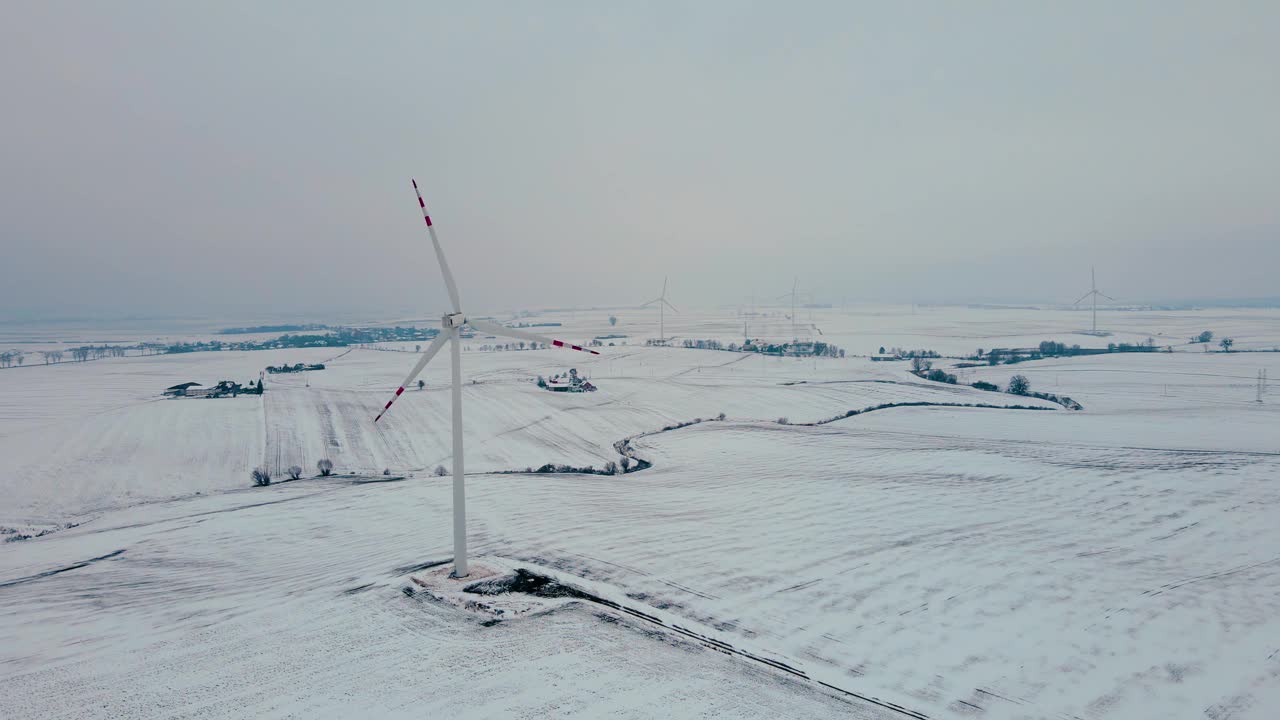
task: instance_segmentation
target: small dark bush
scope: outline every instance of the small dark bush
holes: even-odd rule
[[[254,486],[267,486],[271,484],[271,478],[270,473],[266,467],[259,467],[251,470],[251,476]]]
[[[329,459],[325,458],[318,461],[317,464],[317,469],[321,476],[329,476],[332,472],[333,464]]]

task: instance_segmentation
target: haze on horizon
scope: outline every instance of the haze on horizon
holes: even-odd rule
[[[665,273],[676,305],[731,303],[783,294],[797,275],[816,301],[1069,302],[1088,289],[1089,265],[1098,265],[1100,287],[1123,302],[1279,296],[1275,268],[1280,267],[1280,5],[1270,2],[897,4],[818,2],[748,6],[744,3],[518,4],[384,3],[362,8],[297,4],[49,3],[10,6],[0,37],[7,100],[0,116],[0,205],[5,260],[0,269],[0,319],[86,314],[278,314],[292,312],[434,312],[445,299],[409,183],[417,177],[472,309],[633,303],[654,297]]]

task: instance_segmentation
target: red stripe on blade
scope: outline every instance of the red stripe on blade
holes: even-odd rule
[[[404,392],[405,388],[403,386],[399,387],[395,394],[397,397]]]
[[[431,218],[427,215],[424,214],[424,218],[427,226],[430,227],[432,226],[432,222]]]
[[[564,343],[561,341],[557,340],[553,340],[552,342],[554,346],[559,347],[563,347]]]

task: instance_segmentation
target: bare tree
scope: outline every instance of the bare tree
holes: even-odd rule
[[[1023,375],[1019,374],[1013,376],[1010,380],[1007,391],[1008,393],[1012,394],[1026,396],[1030,391],[1030,381]]]
[[[297,465],[293,465],[288,468],[287,473],[291,480],[296,480],[300,479],[302,472],[302,468]]]
[[[620,460],[620,466],[624,474],[629,471],[631,464],[630,458],[626,456],[622,456]]]
[[[251,477],[255,486],[267,486],[271,484],[271,478],[269,470],[264,466],[255,468],[251,472]]]
[[[618,466],[616,462],[612,461],[607,461],[604,465],[604,473],[610,475],[614,475],[618,473]]]
[[[447,471],[442,465],[438,465],[433,472],[434,476],[441,477],[447,475]]]
[[[333,463],[327,458],[322,458],[317,463],[317,469],[321,476],[328,476],[332,473]]]
[[[1219,344],[1223,349],[1223,351],[1229,353],[1234,342],[1233,339],[1224,337],[1220,340]]]
[[[918,375],[923,373],[931,369],[932,365],[931,361],[918,356],[912,358],[912,372]]]

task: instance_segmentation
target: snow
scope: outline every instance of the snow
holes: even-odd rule
[[[1270,718],[1280,703],[1280,437],[1275,392],[1254,403],[1256,370],[1280,379],[1280,353],[1204,353],[1199,345],[1169,353],[1091,356],[960,370],[965,382],[1027,375],[1033,389],[1070,395],[1086,408],[1076,413],[1047,402],[918,380],[901,364],[865,359],[778,359],[711,351],[641,348],[647,314],[616,312],[631,343],[596,357],[555,351],[466,352],[464,359],[469,524],[472,552],[499,568],[532,568],[663,620],[659,626],[588,602],[568,602],[492,626],[465,610],[403,592],[416,565],[449,559],[450,480],[429,473],[449,460],[447,360],[438,360],[375,429],[371,421],[414,358],[388,348],[153,356],[0,371],[0,525],[29,529],[82,523],[36,539],[0,545],[0,717],[135,716],[565,715],[791,717],[904,717],[845,691],[931,717]],[[1257,348],[1280,341],[1275,311],[1108,313],[1099,321],[1125,328],[1109,339],[1067,335],[1060,327],[1082,315],[1041,310],[859,308],[814,312],[825,339],[861,352],[892,344],[954,352],[1055,340],[1095,344],[1214,330]],[[250,379],[265,364],[327,362],[326,371],[268,378],[266,395],[220,400],[158,399],[162,388],[184,380]],[[339,471],[404,473],[404,481],[360,484],[337,476],[249,489],[248,469],[278,457],[284,466],[330,456]],[[488,474],[550,463],[601,466],[626,437],[653,468],[623,476]],[[673,335],[733,339],[733,313],[687,312],[666,319]],[[609,332],[605,312],[554,315],[556,336],[578,341]],[[575,366],[601,388],[590,394],[546,393],[531,381]],[[944,407],[895,407],[815,426],[799,425],[890,402],[1035,405],[1047,411]],[[728,418],[654,434],[663,426],[722,413]],[[826,687],[748,658],[776,659]]]

